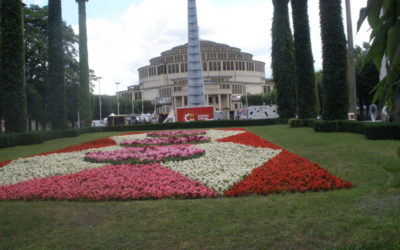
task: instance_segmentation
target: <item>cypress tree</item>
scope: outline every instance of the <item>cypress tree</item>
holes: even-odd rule
[[[288,9],[288,0],[273,0],[274,8],[272,31],[272,62],[273,78],[277,88],[277,96],[278,112],[281,118],[288,118],[295,117],[296,113],[296,94],[295,69],[294,48],[292,35],[290,27]]]
[[[300,119],[314,118],[317,114],[317,109],[316,90],[313,54],[312,53],[310,34],[310,30],[307,10],[308,8],[308,0],[291,0],[293,22],[294,34],[296,69],[297,97],[298,115]]]
[[[89,0],[76,0],[78,4],[79,14],[79,46],[80,68],[80,92],[79,105],[80,113],[84,126],[90,126],[92,118],[91,109],[90,97],[89,82],[89,70],[88,55],[87,38],[86,15],[86,2]]]
[[[330,120],[347,119],[347,114],[349,105],[347,76],[347,62],[346,43],[342,15],[341,1],[333,0],[320,0],[320,12],[321,32],[323,56],[323,107],[322,118],[325,120]]]
[[[63,36],[62,32],[63,28],[61,5],[61,0],[49,0],[48,4],[49,12],[49,61],[48,84],[47,106],[48,114],[48,118],[51,124],[52,129],[62,129],[66,127],[65,102],[64,70],[64,60],[63,41],[62,43]]]
[[[3,109],[4,113],[5,127],[7,132],[22,132],[26,131],[26,110],[25,77],[25,67],[23,29],[23,25],[22,4],[21,0],[1,0],[0,5],[1,18],[0,61],[0,79],[3,105],[7,107]]]

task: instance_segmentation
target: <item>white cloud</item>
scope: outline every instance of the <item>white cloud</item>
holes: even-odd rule
[[[117,20],[109,20],[102,18],[88,18],[88,35],[90,67],[95,70],[96,74],[103,77],[101,83],[102,93],[114,94],[116,90],[115,82],[122,82],[118,90],[125,89],[128,85],[138,84],[138,68],[148,65],[151,58],[158,56],[162,52],[178,45],[186,43],[187,25],[187,0],[143,0],[133,2]],[[272,15],[273,11],[272,2],[263,0],[241,1],[202,0],[197,2],[200,31],[201,38],[227,44],[236,47],[253,54],[255,59],[266,62],[267,77],[271,75],[270,65],[271,35]],[[309,4],[309,9],[314,57],[316,70],[321,68],[321,54],[318,1],[312,0]],[[353,22],[356,23],[359,8],[365,5],[366,0],[352,1],[353,6]],[[368,39],[365,26],[363,31],[356,36],[356,43],[360,44]],[[98,86],[94,92],[98,94]]]

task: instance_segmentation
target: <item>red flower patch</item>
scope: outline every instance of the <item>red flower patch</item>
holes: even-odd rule
[[[326,171],[317,164],[313,163],[306,159],[284,150],[279,155],[258,168],[253,170],[251,174],[242,181],[232,186],[229,190],[225,192],[225,196],[237,196],[251,194],[266,194],[282,192],[282,191],[297,192],[331,190],[345,188],[349,188],[353,185],[348,181],[344,181]]]
[[[0,168],[5,166],[11,162],[13,160],[5,160],[7,161],[0,162]]]
[[[77,145],[67,147],[57,150],[50,152],[45,152],[34,156],[40,156],[58,153],[64,153],[80,151],[89,149],[106,147],[108,146],[112,146],[117,145],[115,141],[109,138],[102,138],[104,139],[95,140],[87,142]]]
[[[265,140],[254,134],[250,132],[246,132],[240,134],[228,137],[221,139],[217,140],[220,142],[229,142],[247,145],[250,146],[258,147],[262,147],[276,149],[280,149],[280,147],[270,142]]]

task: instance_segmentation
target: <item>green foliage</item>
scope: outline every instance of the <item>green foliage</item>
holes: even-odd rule
[[[295,50],[296,68],[297,97],[298,117],[302,119],[316,117],[317,113],[317,105],[316,88],[314,70],[314,61],[312,51],[310,35],[310,30],[307,9],[308,11],[308,5],[307,7],[308,0],[291,0],[293,21]]]
[[[263,99],[261,94],[258,94],[254,95],[248,94],[247,97],[247,101],[249,106],[258,106],[263,104]],[[244,106],[246,103],[246,97],[242,96],[241,101]]]
[[[373,101],[373,91],[375,87],[379,81],[379,72],[376,68],[372,62],[370,62],[363,67],[366,57],[370,47],[368,43],[364,43],[363,48],[358,46],[355,48],[356,60],[356,79],[357,95],[358,101],[360,108],[360,113],[363,114],[364,112],[364,105],[369,106]],[[365,119],[367,117],[361,117],[361,119]]]
[[[31,5],[28,7],[24,8],[25,38],[25,51],[27,91],[27,110],[29,119],[44,124],[47,122],[47,110],[46,106],[48,91],[48,61],[49,63],[48,46],[49,42],[48,37],[49,30],[48,23],[48,6],[40,7],[36,5]],[[79,63],[76,58],[78,57],[77,45],[78,39],[72,28],[64,23],[62,25],[63,41],[64,63],[65,103],[67,118],[73,124],[77,119],[77,113],[79,78]]]
[[[36,5],[32,5],[28,7],[25,7],[23,11],[24,15],[25,43],[25,65],[27,89],[27,111],[28,119],[37,121],[43,124],[46,122],[46,111],[45,106],[46,90],[47,88],[46,83],[48,70],[48,10],[47,6],[42,8]]]
[[[380,71],[384,57],[386,59],[383,65],[386,69],[388,75],[377,84],[374,99],[374,101],[378,101],[382,104],[388,103],[390,109],[394,109],[400,103],[396,101],[400,94],[400,22],[398,18],[400,15],[400,1],[396,0],[377,0],[375,1],[369,0],[366,8],[363,8],[360,12],[360,17],[358,23],[358,29],[360,28],[363,22],[367,19],[372,31],[370,39],[372,42],[371,48],[368,53],[364,65],[365,65],[372,60],[376,67]]]
[[[346,42],[343,25],[342,14],[341,1],[324,0],[320,0],[321,37],[322,38],[323,60],[323,103],[322,118],[325,120],[330,120],[347,119],[347,116],[349,104],[347,79],[347,61]]]
[[[288,119],[296,116],[297,107],[296,94],[295,64],[293,40],[290,27],[288,11],[288,0],[273,0],[274,8],[274,12],[272,28],[272,63],[273,77],[277,90],[277,96],[278,112],[280,117]]]
[[[90,94],[89,81],[89,70],[88,55],[87,38],[86,15],[86,0],[78,0],[79,18],[79,47],[80,69],[80,79],[79,102],[79,106],[82,122],[85,127],[91,126],[92,117],[91,106]]]
[[[269,104],[273,105],[277,104],[277,92],[276,88],[274,89],[270,92],[268,93],[264,93],[262,96],[262,103],[265,104],[269,105]]]
[[[25,65],[24,50],[22,3],[20,0],[3,0],[0,2],[1,22],[1,28],[0,33],[1,37],[0,42],[0,73],[1,91],[2,93],[1,100],[3,108],[6,131],[9,132],[22,132],[26,131],[26,99],[24,63]]]
[[[48,84],[47,88],[48,92],[47,100],[48,116],[52,129],[62,129],[66,127],[65,96],[64,73],[64,59],[62,21],[61,0],[49,0],[48,4],[49,12],[49,44],[48,51],[49,49],[48,76]]]

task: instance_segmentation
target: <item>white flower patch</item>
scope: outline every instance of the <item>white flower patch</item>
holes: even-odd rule
[[[216,141],[216,140],[232,136],[244,133],[245,131],[238,131],[220,130],[207,130],[207,132],[206,136],[211,138],[212,141]]]
[[[0,169],[0,185],[11,184],[28,180],[34,178],[39,178],[57,175],[64,175],[90,168],[102,167],[105,164],[94,164],[83,161],[84,153],[82,152],[74,152],[72,153],[67,153],[53,154],[45,156],[40,156],[15,160],[6,166]]]
[[[145,133],[141,133],[143,134],[126,135],[119,136],[115,136],[109,137],[113,140],[119,145],[122,141],[129,140],[143,139],[147,138],[147,134]]]
[[[275,150],[268,148],[263,148],[255,147],[232,143],[220,142],[213,142],[209,143],[196,145],[196,147],[206,150],[206,153],[203,157],[179,162],[173,161],[165,163],[163,165],[190,178],[201,182],[205,185],[212,188],[217,192],[222,193],[230,188],[234,184],[240,181],[251,173],[252,170],[260,166],[264,163],[273,158],[281,152],[281,150]]]

